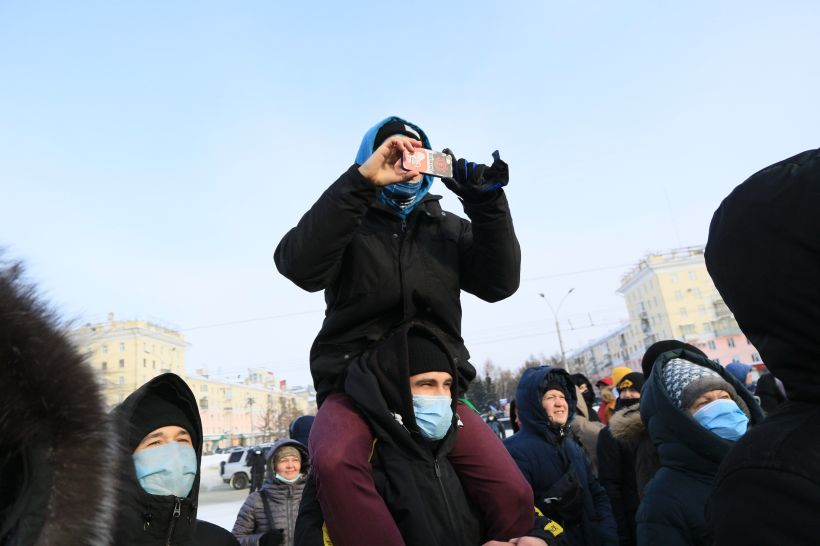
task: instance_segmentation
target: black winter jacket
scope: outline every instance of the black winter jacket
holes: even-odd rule
[[[492,302],[508,297],[517,290],[520,278],[520,251],[505,195],[500,189],[488,201],[464,206],[470,222],[441,209],[438,196],[428,194],[404,220],[378,200],[380,189],[365,179],[355,164],[328,188],[294,228],[287,233],[276,248],[274,258],[279,272],[307,291],[325,290],[326,311],[323,325],[311,348],[311,370],[320,403],[327,393],[340,388],[343,372],[353,358],[396,326],[410,319],[429,324],[441,331],[445,342],[456,357],[462,383],[471,381],[475,374],[461,336],[461,289]]]
[[[719,466],[734,444],[718,436],[701,425],[686,411],[676,406],[669,396],[663,383],[662,372],[670,360],[681,358],[715,371],[733,387],[750,412],[750,426],[756,426],[762,419],[762,412],[750,392],[720,365],[686,349],[678,349],[660,354],[654,365],[649,378],[642,390],[640,414],[656,447],[661,467],[646,487],[636,518],[638,544],[648,546],[662,544],[666,546],[711,545],[712,532],[706,521],[705,504]]]
[[[590,469],[589,463],[581,449],[572,439],[566,427],[556,428],[549,424],[546,412],[542,406],[540,386],[544,384],[547,376],[562,383],[568,395],[569,413],[568,422],[572,420],[577,401],[575,387],[565,370],[543,366],[526,370],[518,385],[515,398],[521,423],[520,431],[503,442],[533,489],[535,506],[545,514],[563,526],[568,545],[614,545],[618,543],[616,526],[607,496]],[[560,511],[555,511],[553,503],[546,503],[545,499],[558,495],[553,488],[566,474],[569,469],[573,471],[577,485],[579,519],[568,521]]]
[[[601,431],[598,440],[598,477],[610,500],[613,512],[618,528],[619,542],[621,546],[636,545],[636,528],[635,517],[640,501],[636,471],[636,452],[639,444],[637,440],[643,427],[640,421],[639,406],[631,406],[616,411],[610,419],[608,426]]]
[[[117,428],[127,439],[134,420],[135,410],[149,393],[162,398],[176,405],[185,413],[197,429],[192,433],[196,438],[194,448],[197,455],[197,475],[190,493],[184,498],[177,498],[172,495],[164,496],[150,494],[143,490],[137,479],[132,454],[136,447],[123,442],[121,453],[120,479],[114,544],[135,545],[191,545],[218,546],[230,544],[237,545],[236,539],[226,530],[211,524],[200,525],[196,518],[200,477],[200,462],[202,451],[202,427],[196,399],[187,384],[178,376],[172,373],[166,373],[152,379],[126,398],[112,413]]]

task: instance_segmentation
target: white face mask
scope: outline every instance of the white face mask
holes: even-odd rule
[[[191,490],[197,473],[197,458],[196,453],[192,446],[181,444],[177,442],[170,442],[163,445],[142,450],[137,452],[132,455],[138,480],[143,489],[150,494],[157,495],[172,495],[176,497],[187,497]]]
[[[288,479],[281,475],[277,473],[276,472],[275,477],[275,478],[283,483],[292,484],[299,480],[303,476],[301,473],[296,476],[292,479]]]

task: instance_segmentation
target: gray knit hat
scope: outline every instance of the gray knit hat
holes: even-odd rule
[[[669,361],[664,367],[662,374],[662,379],[670,397],[677,407],[684,409],[689,408],[702,394],[711,390],[721,389],[727,391],[736,400],[737,395],[733,387],[716,372],[703,366],[681,359],[676,358]]]

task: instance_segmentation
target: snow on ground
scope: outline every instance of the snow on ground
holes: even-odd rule
[[[213,523],[230,531],[233,527],[238,512],[248,494],[249,490],[234,490],[228,484],[224,484],[220,476],[220,462],[227,459],[228,453],[202,456],[200,482],[199,505],[197,512],[198,519]]]

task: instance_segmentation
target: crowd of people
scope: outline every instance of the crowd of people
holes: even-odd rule
[[[0,483],[0,544],[128,544],[281,546],[456,545],[473,546],[814,544],[820,534],[820,382],[817,373],[820,288],[820,150],[810,150],[766,168],[739,185],[720,205],[710,227],[705,261],[718,290],[770,371],[753,384],[751,369],[738,363],[723,367],[691,344],[667,339],[648,346],[639,370],[621,366],[595,381],[551,365],[525,369],[509,409],[514,435],[485,420],[469,405],[469,386],[476,374],[461,334],[461,291],[493,303],[514,293],[519,285],[521,256],[505,192],[510,170],[496,151],[489,166],[450,156],[454,173],[442,183],[459,197],[468,220],[442,209],[431,189],[433,177],[402,163],[402,155],[432,144],[420,126],[390,116],[366,132],[353,165],[331,184],[275,249],[278,270],[304,290],[324,292],[328,310],[309,357],[320,408],[313,422],[295,421],[290,437],[254,454],[251,488],[231,532],[197,518],[203,435],[196,399],[181,377],[167,373],[151,379],[106,415],[96,380],[51,313],[20,279],[20,266],[4,264],[0,272]]]

